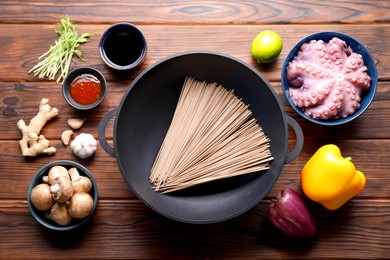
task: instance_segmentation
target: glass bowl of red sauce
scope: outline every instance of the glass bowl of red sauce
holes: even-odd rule
[[[62,89],[64,97],[68,104],[75,108],[79,110],[89,110],[94,108],[98,106],[104,99],[106,95],[107,89],[106,81],[103,75],[97,70],[91,67],[80,67],[71,71],[64,80]]]

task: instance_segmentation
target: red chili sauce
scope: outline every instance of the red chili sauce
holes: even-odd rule
[[[89,105],[95,102],[99,99],[102,94],[102,86],[99,80],[94,76],[90,74],[82,74],[74,79],[71,84],[70,89],[70,94],[73,100],[78,103],[82,105]]]

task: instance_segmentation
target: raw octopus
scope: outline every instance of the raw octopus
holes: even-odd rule
[[[332,118],[344,118],[354,113],[360,106],[361,97],[362,91],[370,88],[371,77],[367,74],[367,69],[360,54],[353,52],[346,42],[334,36],[327,44],[321,40],[313,40],[302,45],[296,57],[289,64],[287,70],[287,80],[290,85],[290,96],[295,104],[302,109],[309,116],[315,119],[319,119],[326,120]]]

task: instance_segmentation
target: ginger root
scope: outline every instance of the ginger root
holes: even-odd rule
[[[18,128],[22,134],[22,138],[19,142],[20,146],[23,156],[36,156],[40,154],[54,154],[57,150],[53,147],[49,147],[50,143],[44,136],[39,134],[45,123],[58,115],[58,108],[53,108],[48,104],[49,100],[44,98],[40,101],[39,110],[38,114],[30,120],[30,124],[27,126],[22,118],[17,123]]]

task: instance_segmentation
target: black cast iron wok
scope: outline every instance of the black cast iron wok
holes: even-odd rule
[[[115,157],[123,177],[135,195],[152,209],[161,214],[178,221],[198,224],[220,222],[242,214],[257,204],[272,188],[282,171],[284,164],[290,162],[296,158],[300,152],[303,144],[303,135],[301,129],[295,120],[285,115],[280,102],[274,91],[267,81],[254,69],[237,59],[224,54],[207,51],[192,51],[174,55],[163,59],[147,69],[134,80],[122,99],[118,108],[108,113],[103,119],[99,127],[99,142],[106,152]],[[235,92],[245,103],[249,104],[254,116],[262,127],[265,133],[271,140],[271,151],[274,158],[269,170],[206,184],[169,194],[162,194],[153,190],[149,178],[151,168],[170,124],[184,80],[187,75],[191,75],[200,80],[205,80],[209,82],[217,82],[229,89],[234,88]],[[107,123],[115,116],[113,136],[114,149],[107,143],[105,132]],[[288,123],[294,129],[296,137],[296,145],[292,152],[288,154]]]

